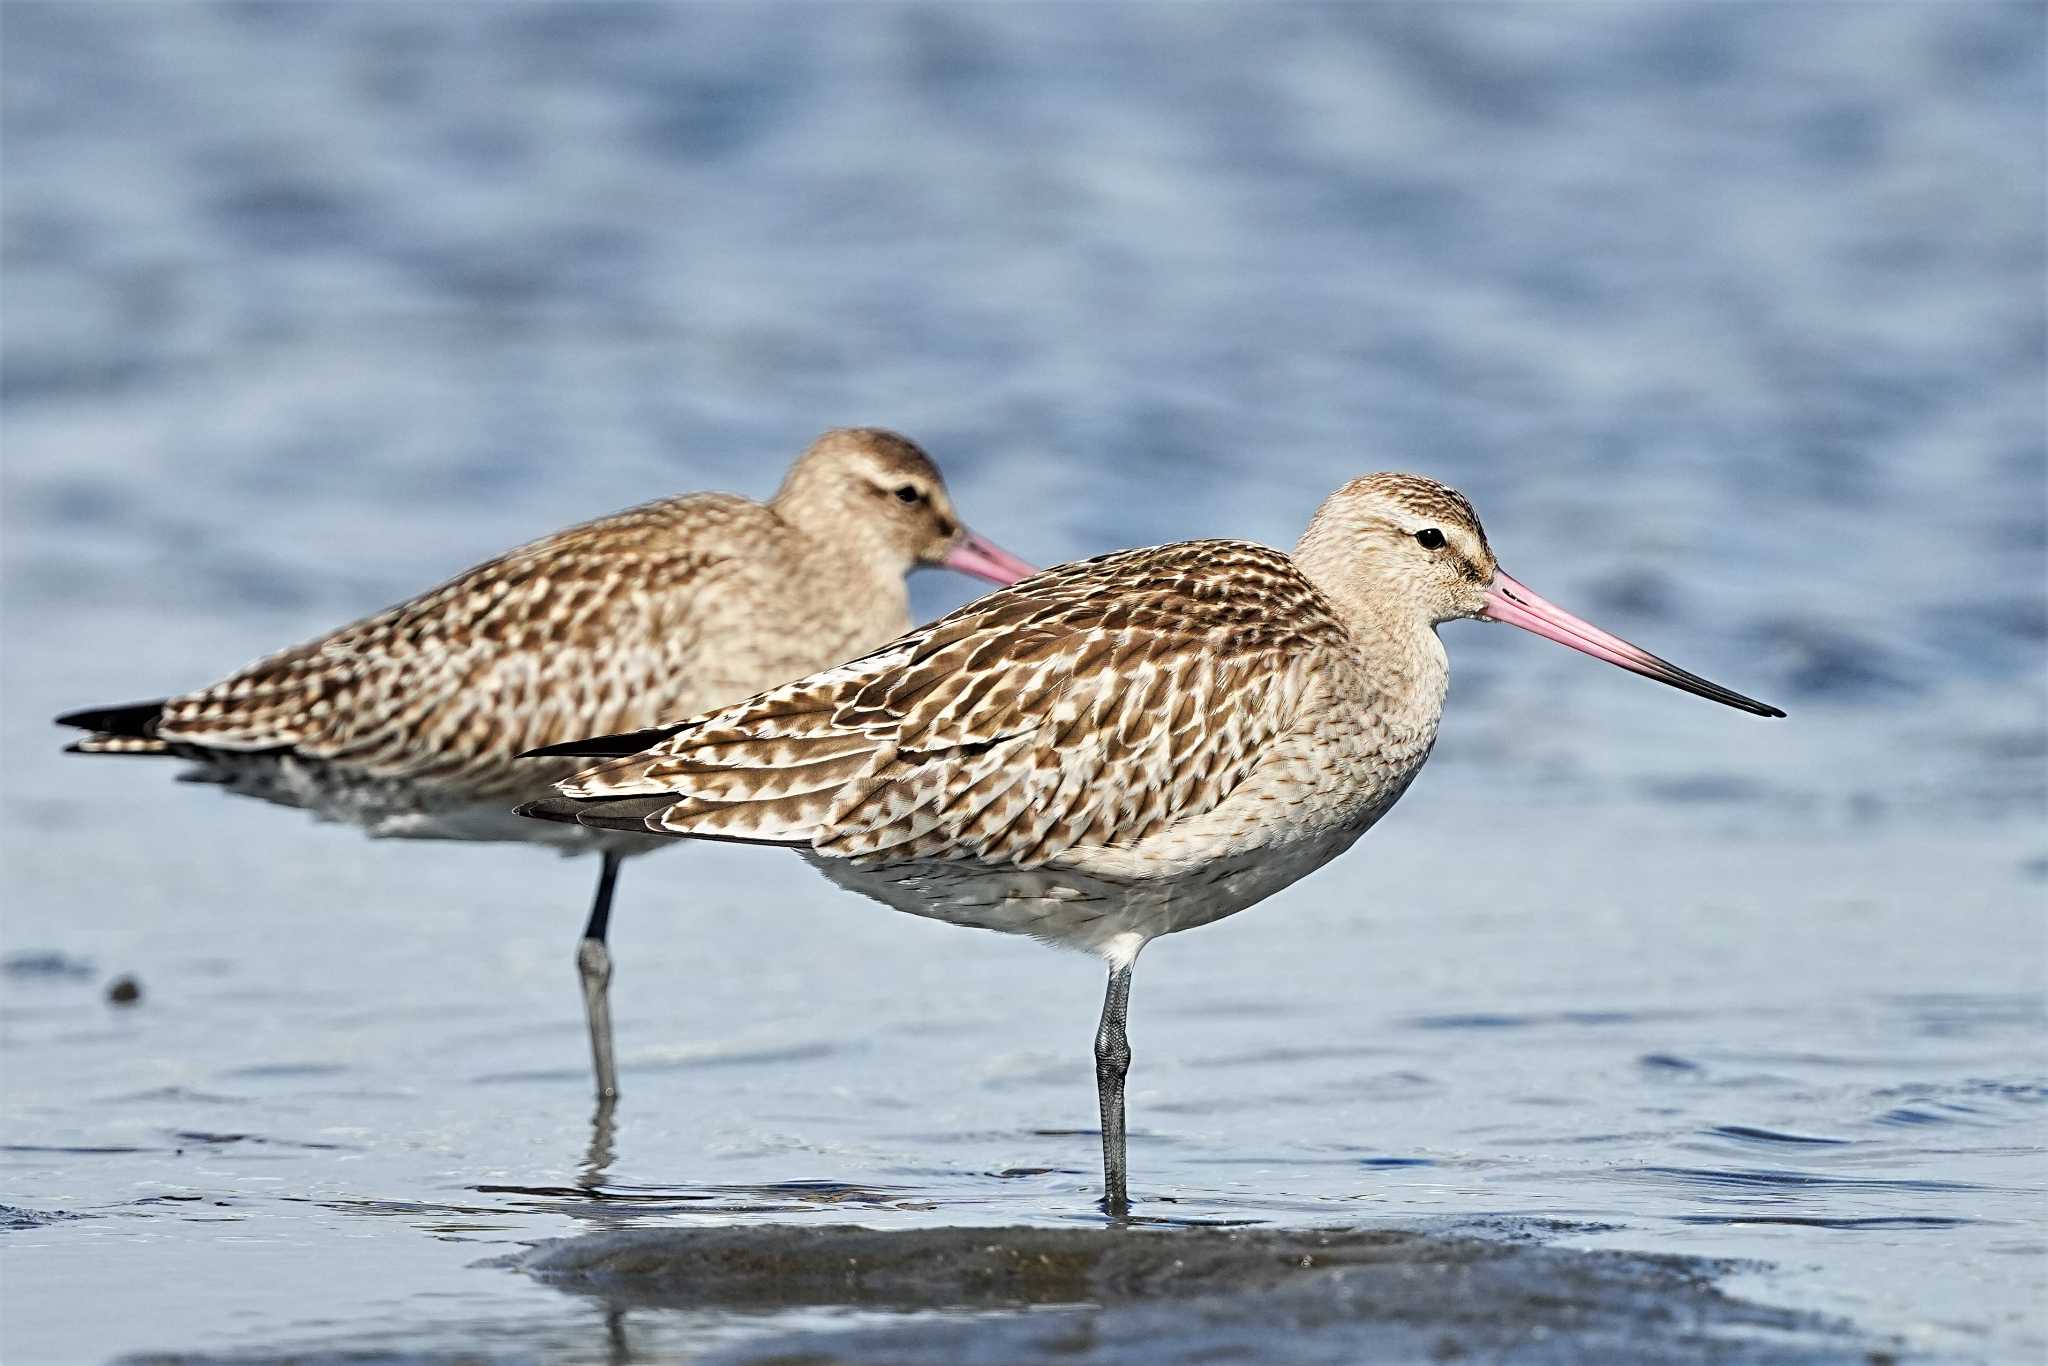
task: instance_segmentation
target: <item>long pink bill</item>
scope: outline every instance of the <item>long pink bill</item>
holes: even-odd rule
[[[963,533],[960,542],[939,562],[945,567],[1006,586],[1038,572],[1034,567],[984,538],[969,531]]]
[[[1705,698],[1764,717],[1785,717],[1784,711],[1736,693],[1678,667],[1571,614],[1535,594],[1506,573],[1496,570],[1481,617],[1511,624],[1636,673]]]

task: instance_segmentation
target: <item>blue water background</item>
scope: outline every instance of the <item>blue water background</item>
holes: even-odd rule
[[[2044,455],[2044,10],[2036,4],[617,6],[7,3],[0,12],[0,566],[4,575],[0,1204],[0,1345],[11,1362],[296,1344],[597,1360],[612,1340],[603,1309],[482,1263],[533,1240],[629,1221],[852,1217],[887,1224],[1086,1220],[1095,1177],[1088,1051],[1100,981],[1087,961],[891,914],[767,853],[693,847],[629,866],[614,934],[626,1089],[612,1160],[594,1177],[571,950],[593,870],[527,850],[387,844],[171,782],[164,769],[60,756],[55,712],[194,686],[563,523],[690,487],[767,492],[790,454],[826,425],[885,422],[931,448],[975,525],[1038,562],[1202,534],[1291,543],[1324,492],[1358,472],[1412,468],[1463,487],[1514,574],[1581,613],[1792,714],[1767,725],[1502,629],[1448,627],[1455,679],[1440,750],[1403,806],[1347,858],[1255,912],[1152,948],[1138,976],[1132,1028],[1135,1191],[1176,1216],[1332,1223],[1513,1212],[1606,1225],[1579,1242],[1760,1259],[1741,1292],[1836,1314],[1944,1358],[2040,1359],[2048,1122],[2048,455]],[[641,1314],[623,1330],[646,1350],[683,1350],[760,1326]],[[973,590],[923,575],[915,603],[934,614]],[[107,979],[134,972],[146,996],[127,1011],[102,1004]]]

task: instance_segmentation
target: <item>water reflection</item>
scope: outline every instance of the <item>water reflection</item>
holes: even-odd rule
[[[1854,1360],[1869,1349],[1837,1322],[1748,1303],[1715,1289],[1706,1268],[1668,1259],[1572,1253],[1541,1246],[1539,1226],[1496,1221],[1434,1228],[1297,1230],[988,1228],[881,1231],[841,1225],[629,1230],[550,1243],[523,1260],[524,1269],[543,1284],[602,1304],[609,1350],[624,1352],[627,1308],[665,1310],[658,1330],[700,1343],[725,1339],[721,1360],[848,1362],[983,1360],[1057,1362],[1089,1348],[1140,1363],[1236,1358],[1238,1343],[1287,1341],[1293,1354],[1331,1360],[1410,1359],[1422,1342],[1430,1358],[1496,1353],[1534,1339],[1575,1360],[1693,1360],[1703,1348],[1726,1361]]]
[[[607,1171],[616,1157],[616,1132],[615,1117],[618,1101],[617,1096],[601,1096],[597,1099],[591,1123],[591,1135],[578,1178],[578,1184],[588,1191],[597,1192],[603,1185]]]

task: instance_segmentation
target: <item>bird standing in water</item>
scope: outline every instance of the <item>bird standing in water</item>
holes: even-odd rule
[[[912,441],[878,428],[828,431],[800,456],[769,503],[714,492],[666,498],[567,529],[488,561],[404,603],[257,662],[213,685],[159,701],[73,712],[57,720],[93,733],[69,747],[82,754],[173,756],[195,764],[185,777],[359,826],[378,837],[535,842],[601,854],[599,886],[577,953],[599,1097],[618,1091],[608,994],[612,965],[605,937],[621,858],[661,846],[655,838],[519,821],[510,811],[570,769],[519,760],[522,751],[575,736],[645,727],[730,702],[896,637],[909,628],[906,573],[922,565],[944,566],[1006,585],[1032,568],[964,528],[936,466]]]
[[[1695,676],[1562,611],[1500,570],[1470,503],[1453,489],[1415,475],[1377,474],[1350,482],[1325,500],[1292,555],[1241,540],[1203,540],[1132,550],[1055,568],[993,593],[871,654],[673,727],[548,747],[542,754],[606,758],[557,785],[558,795],[523,806],[522,813],[599,829],[789,845],[837,883],[909,912],[1093,952],[1108,962],[1109,981],[1095,1044],[1107,1211],[1127,1212],[1124,1088],[1130,1057],[1125,1024],[1133,964],[1150,939],[1212,922],[1255,904],[1341,854],[1383,815],[1414,780],[1434,742],[1449,679],[1438,626],[1463,617],[1507,622],[1670,685],[1764,717],[1784,713]]]

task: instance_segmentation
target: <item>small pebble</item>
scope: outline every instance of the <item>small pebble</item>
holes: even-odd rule
[[[125,975],[112,982],[107,991],[107,999],[112,1003],[120,1005],[132,1004],[140,1000],[142,993],[139,984],[134,977]]]

